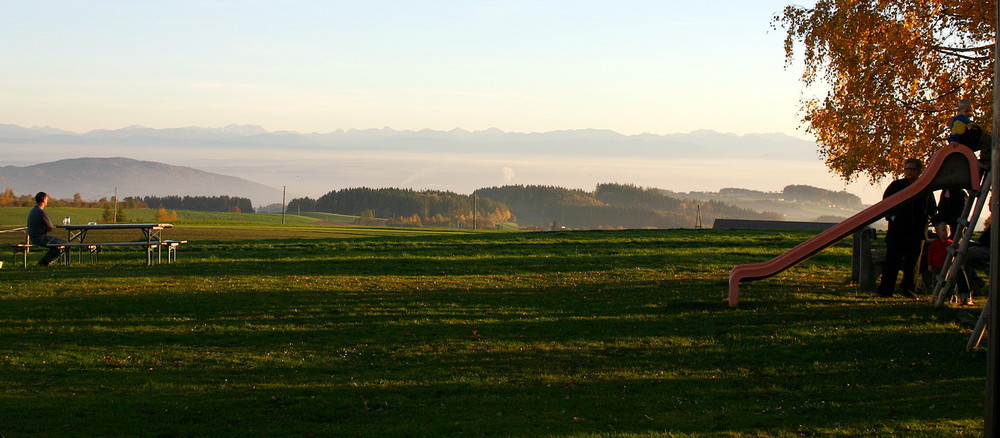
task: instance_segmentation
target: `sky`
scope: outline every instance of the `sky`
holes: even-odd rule
[[[50,126],[77,132],[139,125],[155,128],[257,124],[271,131],[330,132],[340,129],[392,128],[399,130],[499,129],[510,132],[541,132],[570,129],[609,129],[625,134],[666,134],[705,129],[741,134],[778,132],[809,139],[800,126],[801,66],[785,67],[782,29],[772,30],[771,20],[790,0],[653,1],[528,0],[494,1],[275,0],[132,1],[34,0],[6,2],[0,25],[0,123],[28,126]]]
[[[137,126],[160,128],[258,125],[268,130],[327,133],[342,129],[450,130],[458,128],[473,131],[495,128],[510,132],[543,132],[574,129],[604,129],[626,134],[669,134],[708,130],[737,134],[780,133],[811,140],[800,123],[799,100],[816,92],[801,85],[801,64],[786,65],[782,28],[772,29],[772,18],[790,3],[813,5],[791,0],[718,0],[710,3],[672,0],[435,0],[279,0],[186,0],[156,1],[34,0],[5,2],[0,23],[0,124],[53,127],[76,132]],[[823,188],[851,191],[870,203],[879,200],[883,187],[862,182],[847,184],[830,173],[812,183]],[[752,171],[772,177],[752,189],[778,190],[785,185],[802,183],[777,164]],[[818,159],[798,170],[800,175],[829,173]],[[734,170],[719,187],[741,186],[749,178]],[[39,162],[72,157],[38,155]],[[632,170],[623,167],[620,179],[627,179]]]

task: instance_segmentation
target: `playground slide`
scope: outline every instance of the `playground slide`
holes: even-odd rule
[[[980,190],[980,173],[977,159],[969,149],[963,146],[946,146],[934,154],[919,179],[905,189],[864,210],[767,262],[739,265],[734,267],[729,276],[729,307],[738,305],[738,299],[740,282],[764,279],[777,274],[801,262],[883,217],[895,207],[915,197],[946,188]]]

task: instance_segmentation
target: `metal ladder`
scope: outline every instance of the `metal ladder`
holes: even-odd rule
[[[982,189],[978,191],[970,191],[954,234],[957,238],[948,249],[948,253],[946,257],[940,273],[937,275],[934,289],[931,296],[931,301],[935,307],[942,307],[946,300],[952,297],[958,276],[964,274],[962,270],[965,264],[967,250],[971,241],[972,234],[974,230],[972,224],[976,223],[980,217],[989,194],[990,184],[983,184]],[[984,181],[990,181],[990,172],[985,174]]]

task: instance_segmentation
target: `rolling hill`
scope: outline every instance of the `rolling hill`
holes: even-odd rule
[[[280,190],[245,179],[207,172],[188,167],[173,166],[161,163],[117,157],[119,158],[83,158],[67,159],[22,167],[14,166],[0,166],[0,188],[9,188],[19,194],[29,194],[44,191],[56,198],[72,198],[77,192],[85,199],[95,200],[104,197],[109,198],[115,194],[116,189],[119,197],[138,196],[225,196],[243,197],[251,199],[272,199],[281,195]]]

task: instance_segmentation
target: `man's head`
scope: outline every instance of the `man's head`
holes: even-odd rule
[[[973,106],[971,101],[967,99],[963,99],[958,102],[957,110],[958,114],[966,117],[971,119],[973,108]]]
[[[904,166],[904,178],[912,182],[918,179],[923,169],[923,163],[920,159],[910,158],[905,161]]]
[[[49,198],[49,196],[44,192],[38,192],[35,196],[34,198],[36,202],[36,204],[40,206],[44,206],[47,202]]]

